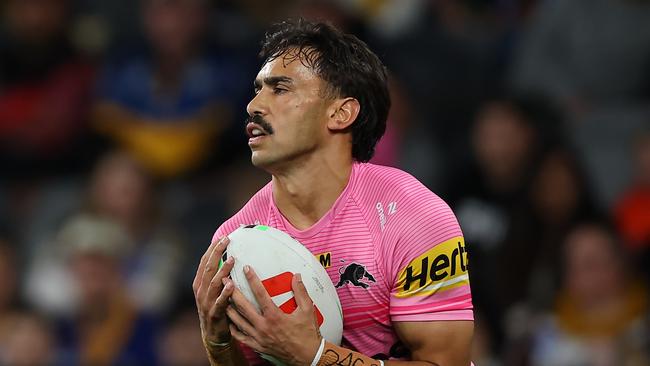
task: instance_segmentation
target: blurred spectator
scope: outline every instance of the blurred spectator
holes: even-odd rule
[[[549,0],[542,1],[526,35],[523,40],[516,64],[513,70],[515,84],[517,88],[542,92],[550,97],[555,98],[576,115],[584,114],[595,106],[625,102],[647,100],[646,87],[650,77],[648,67],[650,60],[650,3],[646,1],[626,0],[578,0],[572,1]]]
[[[208,49],[205,34],[209,5],[207,0],[142,0],[142,19],[148,43],[134,52],[115,57],[106,67],[99,88],[99,99],[94,108],[95,127],[125,149],[152,173],[164,177],[176,177],[196,170],[208,161],[214,154],[225,153],[229,147],[227,138],[232,128],[239,125],[233,124],[233,111],[242,101],[242,90],[249,90],[250,80],[243,80],[240,62],[227,50],[214,47]]]
[[[9,319],[5,319],[1,322],[0,326],[2,337],[0,340],[1,347],[0,356],[0,365],[24,366],[63,365],[60,361],[56,346],[56,342],[53,329],[49,321],[35,313],[22,311],[12,314]]]
[[[75,42],[86,52],[100,56],[136,39],[142,39],[139,24],[139,14],[133,0],[113,0],[109,1],[99,0],[75,0],[75,7],[77,13],[73,30]]]
[[[473,301],[477,309],[484,313],[485,327],[490,330],[495,350],[499,348],[503,338],[501,320],[505,311],[509,306],[525,297],[530,273],[528,265],[534,257],[531,243],[533,239],[528,231],[532,214],[530,206],[524,197],[529,187],[532,172],[543,140],[541,132],[537,127],[542,120],[537,112],[536,103],[520,98],[511,98],[489,102],[477,114],[472,132],[471,145],[472,160],[470,164],[457,164],[456,171],[450,172],[447,184],[449,188],[441,196],[449,203],[456,214],[463,230],[472,264],[472,285]]]
[[[563,106],[568,113],[568,122],[572,122],[569,137],[573,139],[593,181],[599,203],[603,207],[609,208],[619,196],[629,180],[630,171],[629,160],[623,147],[638,127],[646,125],[650,115],[648,110],[650,73],[650,2],[643,0],[578,0],[572,1],[549,0],[541,2],[521,43],[511,70],[512,83],[516,89],[543,93]]]
[[[159,346],[160,361],[162,366],[208,366],[209,364],[202,341],[201,337],[199,321],[197,315],[195,302],[193,297],[187,296],[187,299],[182,297],[179,305],[172,312]]]
[[[66,365],[155,365],[157,361],[155,349],[158,322],[150,316],[138,310],[128,295],[128,290],[121,267],[128,255],[131,243],[128,236],[117,223],[96,216],[85,215],[72,218],[61,230],[58,240],[65,255],[67,265],[72,276],[72,282],[76,289],[75,311],[68,317],[61,319],[59,327],[58,339]]]
[[[554,276],[560,262],[559,255],[561,251],[558,244],[568,231],[575,223],[600,216],[593,199],[592,188],[589,184],[583,168],[571,150],[561,147],[555,147],[545,153],[534,172],[529,191],[529,199],[531,203],[531,224],[529,228],[529,241],[526,250],[528,260],[518,265],[528,269],[530,277],[527,287],[528,294],[527,299],[536,307],[543,307],[551,305],[547,302],[553,297],[559,279]]]
[[[55,171],[60,173],[79,166],[87,157],[81,147],[88,147],[85,143],[87,104],[93,76],[93,68],[74,51],[67,38],[67,26],[70,15],[70,5],[68,0],[9,0],[2,3],[3,27],[0,37],[0,154],[3,167],[1,176],[20,177],[42,176]]]
[[[614,213],[617,225],[622,235],[625,245],[635,254],[636,264],[645,271],[646,280],[650,283],[650,131],[638,136],[634,149],[635,175],[631,184],[621,196],[614,208]]]
[[[584,170],[570,150],[563,148],[555,148],[544,154],[532,181],[531,196],[534,211],[539,224],[548,228],[552,237],[558,231],[562,231],[577,220],[591,214],[595,209],[591,201],[590,192]],[[555,238],[547,241],[556,241],[560,238]]]
[[[529,349],[525,360],[521,359],[513,364],[568,366],[573,365],[650,365],[649,329],[647,321],[648,313],[648,301],[646,289],[636,278],[625,258],[624,250],[615,234],[601,224],[588,223],[575,226],[566,238],[563,249],[562,288],[557,297],[553,311],[540,317],[534,324]]]
[[[174,224],[168,222],[160,202],[160,196],[150,176],[140,164],[124,152],[116,151],[108,153],[98,161],[91,179],[86,211],[113,219],[125,229],[134,241],[134,246],[126,264],[126,277],[132,298],[142,307],[154,311],[163,311],[173,302],[175,293],[180,285],[178,276],[185,265],[184,249]]]
[[[98,161],[91,177],[87,191],[85,206],[76,208],[79,211],[111,219],[122,228],[134,243],[121,267],[131,299],[142,309],[154,312],[164,312],[174,300],[175,293],[181,285],[179,276],[185,265],[185,254],[174,225],[165,219],[159,197],[151,178],[141,166],[124,152],[115,151],[108,153]],[[32,264],[29,276],[30,285],[28,291],[36,306],[42,307],[49,311],[58,312],[65,311],[70,305],[70,284],[56,244],[46,242],[41,245],[33,255]]]
[[[501,2],[464,0],[466,1],[426,1],[419,11],[419,21],[414,21],[410,31],[393,38],[383,39],[379,36],[375,43],[383,61],[402,83],[413,108],[412,121],[404,137],[411,142],[405,145],[404,168],[410,171],[430,185],[440,183],[435,180],[446,167],[416,164],[422,155],[431,156],[437,153],[444,155],[439,160],[452,168],[458,163],[458,157],[464,156],[467,143],[467,132],[470,128],[473,113],[480,102],[502,90],[502,77],[508,58],[511,27]]]

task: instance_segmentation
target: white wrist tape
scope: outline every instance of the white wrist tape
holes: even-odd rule
[[[326,339],[322,338],[319,348],[311,364],[311,366],[317,366],[320,359],[324,350],[325,344],[325,340]]]

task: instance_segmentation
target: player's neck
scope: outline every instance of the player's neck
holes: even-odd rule
[[[273,173],[273,196],[275,204],[286,219],[298,230],[304,230],[314,225],[330,210],[348,183],[352,167],[352,159],[327,159],[324,153],[317,157],[312,157],[309,162],[303,162],[281,172]]]

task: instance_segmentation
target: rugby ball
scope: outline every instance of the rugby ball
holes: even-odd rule
[[[232,257],[236,258],[230,275],[234,284],[251,303],[259,310],[258,304],[243,271],[244,266],[248,265],[253,268],[276,305],[286,313],[290,313],[298,307],[293,296],[291,282],[294,274],[300,273],[304,284],[314,304],[315,314],[320,327],[321,335],[328,341],[340,346],[343,329],[343,318],[341,305],[336,290],[327,273],[315,256],[299,242],[283,231],[264,225],[250,225],[240,227],[228,235],[230,241],[224,254],[222,260]]]

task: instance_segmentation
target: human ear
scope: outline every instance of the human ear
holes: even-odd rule
[[[360,104],[357,99],[350,97],[341,99],[337,99],[332,105],[329,111],[328,129],[338,131],[348,128],[357,118],[360,111]]]

